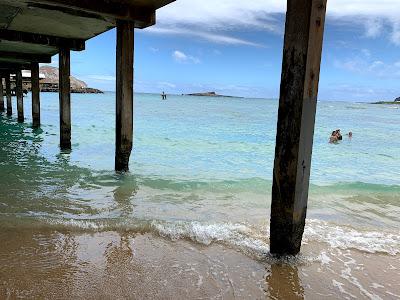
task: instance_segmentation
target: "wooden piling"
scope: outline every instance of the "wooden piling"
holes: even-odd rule
[[[3,82],[3,78],[4,77],[0,76],[0,112],[4,112],[5,108],[4,101],[4,97]]]
[[[133,63],[134,41],[134,23],[127,21],[118,21],[117,26],[116,64],[116,142],[115,165],[116,171],[129,171],[129,160],[132,149],[133,133]]]
[[[10,74],[8,73],[5,78],[6,95],[7,103],[7,115],[10,116],[12,115],[12,106],[11,89],[10,78]]]
[[[24,115],[23,98],[22,79],[22,74],[21,69],[18,69],[16,72],[16,92],[17,102],[18,122],[22,123],[23,121],[24,123]]]
[[[37,63],[32,63],[31,66],[31,79],[32,101],[32,113],[33,127],[39,127],[40,125],[40,97],[39,76],[39,64]]]
[[[277,131],[272,193],[270,250],[272,254],[281,255],[296,255],[300,250],[302,237],[304,230],[307,206],[315,119],[322,47],[326,7],[326,0],[300,0],[294,1],[288,0],[284,44]]]
[[[63,150],[67,150],[71,149],[71,111],[70,78],[70,49],[66,48],[60,48],[59,55],[59,98],[60,120],[60,148]]]

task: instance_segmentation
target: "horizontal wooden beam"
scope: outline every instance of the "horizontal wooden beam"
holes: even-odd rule
[[[26,61],[28,63],[34,62],[37,63],[51,63],[51,57],[50,55],[36,54],[20,53],[12,52],[0,51],[0,61],[2,58],[7,59],[13,59]]]
[[[0,70],[10,73],[8,72],[14,72],[15,70],[24,69],[28,69],[30,68],[30,64],[28,63],[8,63],[0,62]]]
[[[110,18],[115,21],[118,20],[123,20],[133,22],[136,28],[143,28],[154,25],[156,20],[155,7],[142,7],[126,2],[123,3],[115,1],[72,0],[29,0],[29,7],[36,7],[44,9],[52,9],[71,14],[79,15],[79,11],[82,12],[88,13]]]
[[[81,51],[85,49],[85,41],[80,39],[71,39],[52,36],[40,34],[9,30],[1,29],[0,32],[0,40],[3,40],[15,42],[20,42],[48,46],[58,48],[68,48],[75,51]]]

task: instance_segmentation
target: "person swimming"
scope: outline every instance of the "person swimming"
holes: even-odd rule
[[[329,143],[336,143],[344,138],[342,136],[340,130],[341,129],[336,129],[338,130],[333,131],[330,138]]]
[[[329,143],[337,143],[339,141],[343,140],[343,135],[342,137],[341,130],[339,129],[332,131],[331,138],[330,136]],[[353,133],[351,131],[345,136],[348,136],[349,139],[352,139]]]

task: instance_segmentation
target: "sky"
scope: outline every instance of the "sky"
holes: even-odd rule
[[[253,0],[249,1],[227,0],[178,0],[157,11],[157,25],[143,30],[135,29],[135,92],[146,92],[178,94],[211,91],[226,95],[266,98],[279,98],[286,0]],[[391,100],[400,96],[400,0],[328,0],[320,79],[319,100],[345,100],[354,101]],[[115,29],[87,41],[85,51],[72,53],[71,64],[71,71],[73,75],[87,82],[89,86],[108,91],[115,91]],[[57,57],[53,57],[53,64],[57,65],[58,61]]]

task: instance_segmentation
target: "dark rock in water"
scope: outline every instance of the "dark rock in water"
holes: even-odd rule
[[[200,93],[196,93],[186,94],[182,94],[185,96],[195,96],[212,97],[222,97],[235,98],[239,98],[241,97],[229,96],[216,94],[216,92],[204,92]]]

